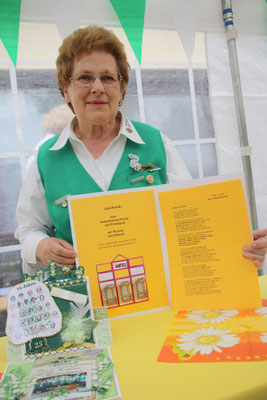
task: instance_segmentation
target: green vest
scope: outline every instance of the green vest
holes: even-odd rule
[[[55,143],[58,139],[58,134],[41,145],[38,152],[37,161],[40,176],[43,184],[50,217],[55,229],[54,236],[65,240],[72,244],[72,238],[69,217],[68,208],[61,205],[55,205],[55,201],[69,194],[73,195],[100,192],[104,192],[83,167],[77,158],[69,141],[59,150],[49,150]],[[152,175],[154,179],[153,185],[157,185],[166,183],[166,155],[160,132],[151,126],[138,122],[131,121],[145,144],[139,144],[127,139],[124,151],[113,176],[108,190],[115,190],[150,186],[146,179],[147,175]],[[154,164],[154,168],[161,168],[160,170],[152,172],[148,169],[136,172],[130,166],[129,153],[137,155],[141,164]],[[136,183],[131,183],[132,180],[145,175],[145,179]]]

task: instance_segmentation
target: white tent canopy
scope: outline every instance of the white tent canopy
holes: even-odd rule
[[[193,18],[193,14],[197,13],[196,31],[209,32],[224,32],[224,26],[222,18],[222,11],[221,0],[198,0],[199,8],[190,7],[190,14],[186,13],[187,5],[195,2],[191,0],[146,0],[146,6],[144,28],[149,29],[156,29],[177,30],[175,19],[178,12],[186,22]],[[81,25],[86,25],[93,24],[107,26],[119,26],[120,24],[113,8],[109,0],[81,0],[77,1],[69,0],[22,0],[21,13],[21,20],[25,22],[50,22],[54,21],[53,8],[61,3],[61,17],[65,19],[68,14],[73,17],[73,11],[71,5],[74,5],[76,9],[82,7]],[[240,33],[263,34],[267,34],[267,9],[265,0],[233,0],[232,3],[235,19],[235,27]]]

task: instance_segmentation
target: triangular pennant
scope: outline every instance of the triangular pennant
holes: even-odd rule
[[[21,4],[21,0],[0,0],[0,38],[8,53],[15,67],[16,66],[17,58],[18,40],[19,34],[20,12]]]
[[[74,0],[49,0],[50,2],[51,13],[54,19],[61,38],[63,39],[70,34],[75,30],[79,28],[81,24],[84,11],[84,4],[83,0],[78,0],[72,1]]]
[[[176,0],[170,0],[166,3],[168,4],[170,14],[174,22],[176,28],[178,32],[186,54],[188,61],[191,62],[194,48],[195,39],[195,35],[197,28],[198,18],[200,6],[200,0],[194,0],[179,2]]]
[[[123,28],[131,46],[140,65],[141,64],[142,52],[143,29],[144,25],[144,18],[145,12],[146,0],[110,0],[111,3],[120,21],[122,28]]]

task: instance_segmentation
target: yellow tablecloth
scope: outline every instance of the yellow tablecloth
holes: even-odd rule
[[[168,364],[155,362],[159,353],[174,315],[173,311],[168,310],[139,316],[111,321],[111,326],[114,344],[110,347],[123,397],[124,400],[224,400],[267,400],[267,361],[240,362],[188,364]],[[1,358],[0,371],[4,370],[6,361],[5,354],[5,338],[0,339],[0,352]],[[262,276],[260,280],[262,298],[267,298],[267,276]]]

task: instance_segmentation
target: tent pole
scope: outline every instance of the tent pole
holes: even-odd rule
[[[253,229],[258,229],[257,215],[255,201],[255,197],[251,164],[250,158],[251,150],[248,141],[247,130],[244,106],[240,77],[236,46],[236,32],[233,25],[232,0],[222,0],[223,17],[225,26],[228,49],[234,96],[237,119],[241,151],[243,165],[247,189]]]
[[[229,58],[232,80],[238,127],[240,144],[241,148],[241,153],[248,197],[251,219],[253,229],[258,229],[258,224],[253,179],[250,156],[251,154],[251,149],[248,142],[247,130],[244,106],[240,77],[239,69],[236,46],[236,37],[237,37],[233,22],[232,1],[230,0],[221,0],[222,4],[223,17],[225,26],[226,36],[228,47]],[[261,274],[262,270],[258,272]]]

